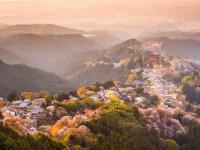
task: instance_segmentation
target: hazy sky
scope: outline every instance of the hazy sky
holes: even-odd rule
[[[7,24],[30,23],[50,23],[61,24],[84,23],[89,23],[112,24],[129,24],[147,26],[149,27],[154,26],[169,26],[173,27],[180,26],[198,26],[200,23],[200,0],[0,0],[0,22]]]

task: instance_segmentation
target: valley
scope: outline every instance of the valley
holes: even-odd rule
[[[200,0],[194,0],[60,0],[0,0],[0,150],[200,150],[200,12]]]
[[[38,142],[37,149],[46,149],[48,144],[53,149],[74,149],[78,148],[85,149],[118,149],[120,144],[122,149],[137,149],[168,150],[168,146],[172,146],[176,149],[186,150],[194,145],[199,145],[199,136],[193,133],[200,130],[199,104],[200,92],[199,88],[200,84],[199,63],[193,60],[198,60],[198,52],[199,42],[194,40],[186,40],[162,38],[140,40],[132,39],[108,47],[108,42],[103,46],[104,41],[98,42],[102,37],[95,37],[95,39],[87,38],[89,34],[78,30],[71,30],[59,27],[50,26],[51,29],[44,31],[41,26],[35,25],[30,27],[19,26],[13,28],[17,33],[3,38],[0,42],[0,51],[1,55],[0,70],[0,99],[1,129],[0,133],[4,136],[2,142],[5,147],[7,147],[6,141],[9,139],[12,141],[19,141],[19,145],[10,144],[15,148],[20,147],[27,149],[36,149],[31,146],[31,142]],[[42,140],[48,140],[45,147],[41,142]],[[73,32],[73,34],[60,34],[60,32]],[[195,144],[189,142],[189,137],[193,140]],[[188,49],[192,50],[192,53],[187,52]],[[26,145],[22,144],[24,139]],[[31,136],[30,140],[27,135]],[[128,136],[130,140],[126,140]]]

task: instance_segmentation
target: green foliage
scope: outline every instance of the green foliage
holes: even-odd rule
[[[182,77],[183,75],[178,72],[173,72],[165,74],[164,78],[165,77],[168,81],[173,81],[175,83],[180,83],[182,79]]]
[[[5,127],[1,124],[0,125],[0,149],[3,150],[59,150],[64,149],[65,146],[60,143],[57,141],[43,135],[38,135],[34,137],[33,137],[29,135],[23,136],[19,135],[15,132],[9,128]]]
[[[103,86],[105,89],[108,89],[114,86],[115,85],[113,81],[108,81],[104,83]]]
[[[158,105],[160,101],[159,98],[155,95],[148,97],[148,99],[145,103],[147,108],[148,107],[152,107]]]
[[[165,139],[166,146],[167,144],[166,149],[169,150],[179,150],[180,148],[180,146],[176,143],[177,142],[171,139],[167,139],[166,141]]]
[[[83,99],[82,104],[83,105],[87,108],[94,109],[95,109],[101,106],[102,104],[103,103],[98,103],[93,100],[93,99],[87,97]]]
[[[195,112],[198,116],[199,118],[200,116],[200,108],[197,108]]]
[[[21,95],[21,97],[23,100],[28,99],[33,100],[33,93],[31,92],[22,92]]]
[[[82,148],[81,147],[85,148],[88,147],[91,149],[95,149],[97,145],[96,137],[92,136],[87,136],[89,135],[85,136],[87,135],[84,136],[82,135],[71,135],[69,140],[74,144],[77,145],[81,145],[78,147]]]
[[[19,98],[19,97],[16,91],[13,91],[9,94],[8,94],[7,98],[10,102],[13,101],[20,99]]]
[[[138,95],[142,95],[144,91],[144,88],[141,86],[137,86],[136,88],[136,92]]]
[[[133,81],[138,80],[138,78],[137,74],[130,74],[128,77],[128,81]]]
[[[181,82],[184,83],[189,81],[193,79],[192,78],[190,75],[185,75],[187,76],[184,76]]]
[[[176,137],[175,138],[176,142],[180,145],[180,150],[199,150],[200,146],[200,125],[193,122],[194,123],[188,124],[188,128],[189,128],[186,134],[180,135]]]
[[[184,94],[186,95],[186,99],[190,101],[191,102],[193,102],[200,103],[200,77],[199,73],[192,73],[194,74],[184,76],[181,82],[182,85],[181,88]]]
[[[97,120],[93,120],[87,123],[86,124],[96,136],[98,140],[97,146],[96,149],[101,150],[132,150],[130,149],[139,150],[147,149],[150,150],[157,150],[161,147],[159,146],[160,142],[159,138],[155,133],[151,133],[145,130],[140,118],[138,118],[138,115],[134,109],[135,108],[131,108],[126,105],[119,102],[113,102],[115,103],[108,104],[104,106],[104,109],[106,109],[106,112],[102,114],[101,118]]]
[[[53,103],[55,105],[59,107],[63,107],[67,112],[71,113],[75,112],[80,111],[83,109],[81,103],[78,101],[76,101],[62,102],[57,101]]]
[[[3,115],[1,111],[0,112],[0,120],[3,119]]]
[[[100,83],[96,82],[95,84],[96,88],[96,92],[97,90],[98,92],[100,87],[105,87],[103,88],[108,89],[114,86],[115,86],[114,82],[110,80],[111,81],[108,81],[102,84],[103,83]]]
[[[76,91],[69,91],[71,92],[67,93],[62,92],[57,95],[57,100],[59,100],[60,101],[69,99],[70,96],[75,96],[76,97],[77,96]]]
[[[63,102],[55,101],[53,104],[59,107],[63,107],[67,112],[71,113],[75,113],[79,111],[81,112],[85,109],[87,108],[88,109],[95,109],[103,105],[104,103],[101,101],[95,101],[92,99],[88,97],[84,98],[84,99],[79,101],[75,101]]]
[[[82,150],[82,147],[79,145],[75,145],[74,148],[74,150]]]

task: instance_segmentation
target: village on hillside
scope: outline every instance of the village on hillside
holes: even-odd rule
[[[19,133],[26,134],[35,134],[42,133],[53,136],[64,134],[70,128],[84,129],[85,132],[88,131],[87,127],[83,126],[83,123],[99,117],[103,110],[95,107],[86,107],[93,104],[97,105],[103,103],[109,103],[113,100],[118,100],[122,103],[136,106],[142,116],[147,119],[148,123],[146,126],[149,130],[154,129],[160,134],[169,137],[178,134],[184,134],[186,131],[179,121],[175,117],[178,113],[182,114],[184,120],[193,121],[200,123],[200,120],[196,113],[187,112],[185,107],[189,104],[186,100],[186,95],[181,90],[180,84],[169,80],[168,74],[173,73],[189,74],[195,71],[190,61],[186,59],[176,58],[169,59],[168,57],[159,56],[155,54],[150,56],[147,67],[143,68],[132,68],[126,82],[124,83],[109,81],[105,85],[101,84],[79,89],[74,93],[71,93],[67,95],[55,95],[50,97],[49,93],[44,91],[38,93],[26,92],[21,93],[19,100],[9,101],[3,98],[0,99],[2,118],[3,124],[11,126],[16,129]],[[199,105],[192,105],[196,110],[200,107]],[[69,125],[59,125],[67,121]],[[164,112],[164,116],[160,114]]]

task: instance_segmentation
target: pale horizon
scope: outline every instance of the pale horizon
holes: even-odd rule
[[[122,28],[133,26],[135,28],[139,27],[143,29],[144,28],[171,29],[185,29],[183,30],[199,28],[200,22],[200,15],[198,12],[200,8],[200,2],[197,0],[156,0],[136,0],[132,1],[126,0],[71,0],[0,0],[0,23],[7,24],[55,24],[69,26],[73,26],[81,28],[85,28],[90,25],[96,25],[100,28],[105,26],[109,26],[112,28],[118,25]]]

